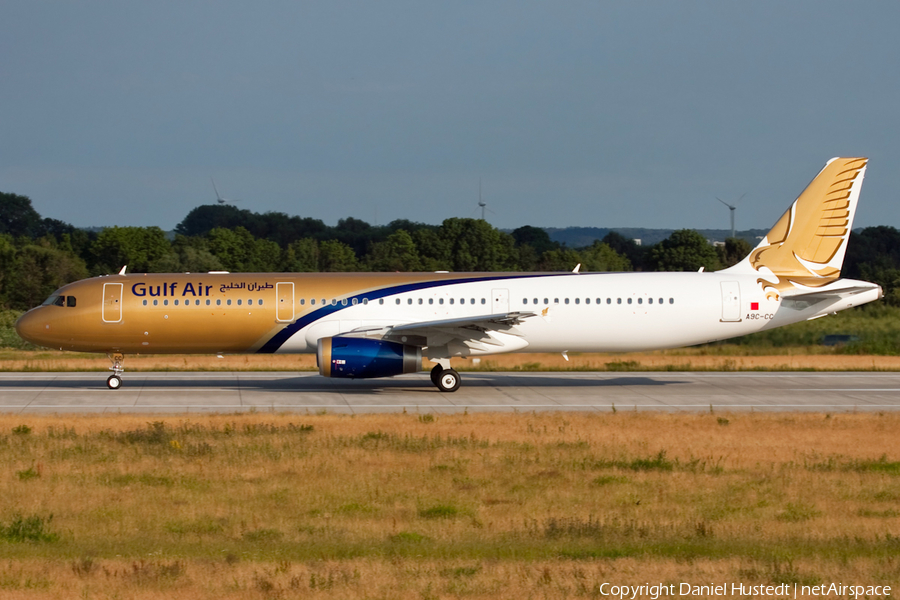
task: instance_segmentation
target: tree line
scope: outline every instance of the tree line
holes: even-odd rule
[[[208,205],[194,208],[170,235],[158,227],[108,227],[96,232],[80,229],[61,221],[41,217],[26,196],[0,192],[0,308],[23,310],[37,305],[59,287],[76,279],[117,272],[126,264],[129,272],[202,272],[219,270],[242,272],[463,271],[570,271],[580,263],[582,272],[714,270],[735,264],[750,252],[750,245],[742,239],[727,239],[724,246],[714,247],[697,231],[680,229],[655,246],[641,246],[613,231],[586,247],[570,248],[553,241],[541,227],[523,226],[507,234],[482,220],[451,217],[438,226],[399,220],[378,227],[354,218],[341,219],[333,228],[319,220],[274,212],[258,213],[228,205]],[[877,282],[884,287],[890,303],[900,305],[900,232],[891,227],[873,227],[851,236],[844,275]]]

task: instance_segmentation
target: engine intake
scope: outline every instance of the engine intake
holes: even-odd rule
[[[320,374],[326,377],[357,378],[372,378],[393,376],[405,373],[414,373],[421,370],[422,352],[420,347],[373,339],[335,336],[318,339],[317,348],[317,363]]]

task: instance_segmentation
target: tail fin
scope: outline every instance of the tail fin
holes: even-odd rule
[[[818,288],[839,279],[843,261],[855,211],[867,164],[867,158],[833,158],[825,166],[755,249],[741,262],[728,270],[738,273],[760,273],[758,281],[772,298],[787,290],[797,288]]]

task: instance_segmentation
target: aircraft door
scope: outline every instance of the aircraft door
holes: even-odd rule
[[[492,314],[509,313],[509,293],[508,289],[492,289]]]
[[[106,323],[119,323],[122,319],[122,307],[123,287],[123,283],[104,283],[103,288],[103,298],[101,310],[102,321]]]
[[[280,282],[276,284],[276,320],[279,322],[291,322],[294,318],[294,283],[290,282]]]
[[[739,282],[721,282],[722,302],[722,322],[741,322],[741,310],[740,291]]]

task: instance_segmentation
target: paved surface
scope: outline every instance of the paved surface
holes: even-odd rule
[[[900,373],[698,373],[694,372],[628,373],[617,372],[483,373],[462,373],[463,385],[455,394],[439,393],[430,383],[427,373],[375,380],[326,379],[312,373],[125,373],[123,387],[115,391],[105,388],[106,373],[0,373],[0,412],[61,413],[104,412],[230,412],[256,410],[344,413],[418,411],[423,412],[569,410],[630,410],[707,411],[712,408],[724,411],[883,411],[900,409]]]

